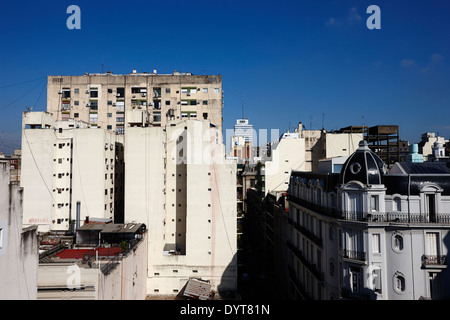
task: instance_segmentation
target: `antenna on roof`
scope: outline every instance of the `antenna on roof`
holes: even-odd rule
[[[324,123],[325,113],[322,113],[322,131],[324,128]]]
[[[102,54],[102,74],[104,70],[103,56]]]

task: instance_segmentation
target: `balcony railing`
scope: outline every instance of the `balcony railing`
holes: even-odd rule
[[[447,260],[446,255],[423,255],[422,258],[422,266],[442,266],[442,267],[447,265]]]
[[[395,212],[379,212],[375,211],[371,212],[348,212],[330,207],[326,207],[312,203],[309,201],[295,197],[296,196],[289,195],[287,200],[302,207],[321,214],[339,219],[355,221],[387,223],[429,223],[450,224],[450,214],[446,213],[437,213],[433,214],[419,213]]]
[[[318,269],[317,265],[310,262],[304,257],[302,251],[300,250],[288,240],[286,241],[288,247],[302,263],[305,267],[307,267],[312,274],[320,281],[324,281],[324,273]]]
[[[357,260],[362,262],[366,261],[366,253],[361,251],[349,250],[345,249],[344,251],[343,249],[343,258],[354,260]]]

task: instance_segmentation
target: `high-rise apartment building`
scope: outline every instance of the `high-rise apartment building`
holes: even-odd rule
[[[230,157],[236,157],[239,163],[245,163],[245,161],[252,161],[253,153],[252,155],[253,143],[253,137],[254,133],[253,126],[249,124],[248,119],[242,118],[244,119],[237,119],[234,128],[230,141]]]
[[[38,232],[67,230],[80,225],[86,216],[109,219],[120,222],[123,218],[123,163],[123,137],[108,130],[88,128],[88,124],[81,121],[53,121],[52,114],[45,112],[25,112],[23,116],[22,129],[22,174],[20,184],[24,188],[23,207],[23,226],[38,225]]]
[[[148,270],[147,293],[151,295],[177,295],[191,277],[210,281],[211,288],[220,292],[236,291],[237,271],[236,259],[237,243],[236,162],[225,159],[225,151],[220,132],[206,120],[191,120],[170,120],[163,128],[147,127],[127,127],[125,135],[125,222],[142,222],[148,227]]]
[[[153,73],[139,73],[134,70],[129,74],[116,75],[111,72],[99,74],[85,74],[81,76],[49,76],[47,88],[47,111],[53,114],[53,121],[70,119],[81,120],[87,123],[92,127],[98,127],[123,134],[127,123],[126,110],[146,110],[148,115],[148,126],[164,126],[168,120],[195,119],[207,119],[222,132],[222,82],[221,75],[195,75],[188,73],[173,72],[172,74],[157,74],[155,69]]]

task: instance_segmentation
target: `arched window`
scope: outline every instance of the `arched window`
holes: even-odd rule
[[[401,211],[401,199],[399,197],[395,197],[393,200],[393,211]]]
[[[394,290],[398,293],[402,293],[405,291],[406,287],[406,283],[405,278],[403,275],[403,274],[397,272],[394,276],[394,281],[393,286],[394,284]]]
[[[395,234],[393,237],[393,250],[397,252],[399,252],[403,250],[404,246],[403,236],[399,234]]]

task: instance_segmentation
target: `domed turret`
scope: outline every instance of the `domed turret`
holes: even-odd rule
[[[340,180],[342,184],[352,181],[358,181],[366,185],[373,184],[382,184],[382,178],[386,171],[386,167],[384,163],[376,153],[370,150],[366,141],[362,140],[359,144],[359,148],[347,159],[342,168]]]

